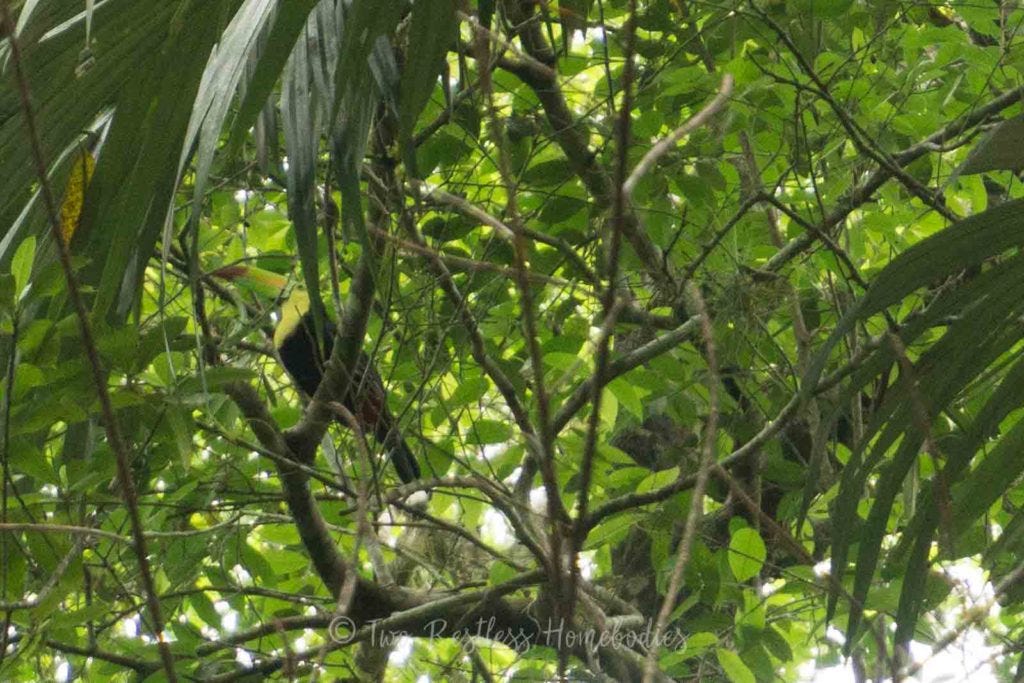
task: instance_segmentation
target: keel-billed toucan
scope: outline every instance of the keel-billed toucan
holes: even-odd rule
[[[273,342],[284,368],[298,387],[309,396],[314,395],[322,379],[324,364],[330,357],[333,347],[335,329],[333,323],[326,321],[325,328],[317,336],[309,295],[303,288],[295,287],[281,306],[279,320],[274,331]],[[360,351],[348,392],[341,402],[353,415],[365,433],[373,434],[378,443],[386,450],[402,482],[408,483],[420,477],[420,470],[416,460],[401,434],[389,408],[382,380],[365,352]],[[275,292],[279,298],[287,284],[287,279],[273,272],[242,266],[230,266],[214,271],[214,275],[226,279],[237,281],[259,291]]]

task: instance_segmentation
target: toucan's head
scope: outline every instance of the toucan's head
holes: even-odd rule
[[[308,292],[285,276],[275,272],[242,265],[232,265],[213,271],[212,275],[236,283],[242,288],[264,297],[271,298],[280,303],[278,318],[273,333],[273,344],[284,367],[295,382],[306,394],[312,396],[320,383],[324,361],[331,353],[333,330],[326,319],[321,327],[316,325],[311,307],[311,298]]]
[[[311,312],[311,304],[309,294],[305,289],[286,276],[272,271],[245,265],[235,264],[212,271],[213,276],[236,283],[241,287],[258,295],[271,298],[280,303],[280,316],[275,329],[274,340],[275,347],[280,348],[286,336],[299,327],[304,317]]]
[[[310,299],[305,289],[295,286],[281,306],[279,322],[275,329],[274,340],[275,347],[280,348],[284,342],[284,338],[293,330],[299,327],[305,317],[311,314]]]

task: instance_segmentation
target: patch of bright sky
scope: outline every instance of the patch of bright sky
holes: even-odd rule
[[[531,490],[529,498],[530,508],[537,513],[542,513],[546,511],[547,498],[545,490],[540,487],[538,487]]]
[[[381,539],[388,547],[393,548],[397,547],[398,540],[402,532],[401,526],[395,518],[390,509],[386,509],[379,515],[378,519],[382,526],[380,533]]]
[[[413,649],[414,641],[411,637],[405,636],[401,636],[397,641],[393,650],[389,655],[389,665],[402,666],[410,659]]]
[[[993,666],[1001,657],[1001,648],[988,644],[983,628],[972,627],[967,629],[947,647],[934,653],[932,646],[914,641],[910,646],[911,660],[921,666],[917,673],[902,680],[923,683],[996,683],[999,679]],[[956,584],[946,604],[936,615],[940,624],[937,630],[940,635],[951,630],[962,622],[965,612],[981,603],[989,603],[994,597],[993,585],[985,579],[984,573],[975,560],[968,558],[942,566],[943,571]],[[855,677],[849,661],[837,666],[817,668],[814,662],[807,662],[798,668],[799,681],[807,683],[854,683]],[[836,641],[833,633],[834,627],[829,627],[828,634],[829,639],[842,643],[842,633],[835,630],[840,640]],[[993,604],[991,615],[998,616],[998,604]]]
[[[238,564],[235,564],[231,570],[231,574],[237,583],[244,586],[252,585],[253,581],[251,575],[245,568]]]
[[[120,628],[123,635],[128,638],[136,638],[139,634],[139,628],[138,617],[123,619],[121,622]]]
[[[238,627],[238,619],[239,615],[236,611],[232,610],[221,616],[221,629],[226,632],[230,633],[236,631]]]
[[[480,529],[480,534],[483,540],[499,549],[505,549],[512,545],[515,540],[510,527],[504,516],[496,510],[492,509],[487,509],[484,513]]]
[[[508,443],[497,443],[495,444],[487,444],[482,447],[480,452],[483,459],[487,460],[491,460],[499,456],[506,451],[508,447]]]
[[[581,577],[586,580],[590,580],[592,577],[596,568],[596,564],[593,560],[595,554],[594,550],[580,553],[578,560]]]
[[[519,480],[522,473],[522,467],[516,467],[509,476],[502,481],[507,485],[512,485]]]

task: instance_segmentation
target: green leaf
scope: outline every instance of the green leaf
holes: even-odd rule
[[[174,5],[179,12],[166,28],[167,35],[140,56],[135,75],[117,94],[117,110],[98,161],[78,229],[95,261],[88,264],[80,277],[83,282],[97,286],[92,306],[100,318],[123,322],[141,294],[143,275],[166,223],[167,213],[179,177],[177,161],[181,156],[195,97],[211,51],[219,36],[220,2]]]
[[[876,276],[865,295],[839,323],[822,348],[817,352],[804,380],[801,391],[806,394],[815,387],[830,353],[837,343],[859,322],[895,303],[915,290],[950,274],[958,272],[1024,242],[1024,200],[1014,200],[967,218],[913,246],[895,257],[885,269]]]
[[[680,470],[677,466],[667,469],[652,473],[645,477],[637,486],[637,492],[642,493],[660,489],[674,482],[678,479]]]
[[[614,428],[617,418],[619,402],[617,397],[607,386],[602,392],[600,409],[601,425],[603,430],[610,430]]]
[[[753,673],[742,660],[739,655],[729,650],[716,648],[716,656],[718,661],[729,680],[733,683],[756,683],[756,679]]]
[[[584,548],[590,550],[606,545],[614,545],[621,541],[633,526],[639,523],[646,516],[639,513],[627,513],[614,516],[602,522],[593,529],[588,536]]]
[[[564,159],[558,158],[536,164],[527,169],[523,175],[522,181],[529,186],[551,187],[558,186],[567,181],[573,174],[568,162]]]
[[[794,658],[794,654],[789,643],[776,626],[770,626],[762,632],[762,642],[766,649],[776,658],[784,663],[791,662]]]
[[[489,575],[490,581],[494,584],[500,584],[519,576],[520,572],[513,567],[501,561],[496,561],[491,564]]]
[[[117,45],[117,49],[104,53],[102,66],[76,77],[75,73],[85,40],[85,21],[70,22],[43,42],[37,38],[73,15],[65,14],[72,6],[56,7],[61,3],[32,3],[46,10],[36,12],[26,24],[22,56],[27,73],[37,120],[46,123],[38,128],[41,146],[61,169],[53,178],[53,186],[60,187],[66,179],[71,154],[79,150],[81,135],[114,100],[130,80],[139,78],[143,54],[160,51],[170,17],[180,5],[157,0],[139,0],[135,2],[105,2],[96,7],[91,38],[98,45]],[[7,80],[0,96],[0,206],[0,221],[5,233],[0,238],[0,267],[8,265],[12,250],[18,245],[33,221],[42,221],[42,199],[35,185],[39,179],[33,169],[31,150],[11,81]]]
[[[453,407],[460,407],[469,406],[477,403],[485,394],[489,386],[488,379],[478,376],[464,379],[459,382],[452,394],[449,400]]]
[[[14,279],[14,291],[18,297],[22,294],[30,281],[32,266],[35,256],[36,238],[32,235],[23,240],[15,252],[11,264],[11,273]]]
[[[453,46],[457,37],[456,7],[454,0],[417,0],[412,7],[409,30],[409,43],[406,63],[401,76],[399,91],[399,113],[400,135],[406,148],[405,159],[415,162],[415,154],[411,147],[412,133],[418,117],[436,86],[437,78],[449,47]]]
[[[13,312],[16,289],[16,278],[10,273],[0,273],[0,313],[10,316]]]
[[[615,395],[619,402],[628,412],[639,420],[643,420],[643,406],[635,386],[624,378],[618,378],[608,384],[608,389]]]
[[[728,562],[734,576],[738,581],[743,582],[752,578],[760,572],[766,557],[766,547],[759,533],[752,528],[746,527],[735,531],[732,535],[729,546]]]
[[[178,387],[178,392],[183,395],[196,394],[202,394],[219,390],[229,383],[240,381],[251,381],[256,375],[251,369],[225,366],[219,367],[208,367],[203,374],[186,378]]]
[[[201,213],[202,203],[207,193],[206,184],[216,151],[221,141],[221,132],[233,99],[228,94],[235,92],[247,71],[246,67],[255,55],[257,42],[264,27],[277,7],[278,3],[261,0],[243,4],[219,39],[217,49],[204,75],[202,86],[196,95],[194,111],[202,115],[192,117],[185,141],[186,148],[197,145],[193,189],[193,221],[197,221]],[[284,7],[280,12],[289,12]]]
[[[955,172],[952,180],[958,176],[976,174],[996,170],[1018,170],[1024,167],[1024,116],[1018,116],[1001,122],[982,140],[974,146],[967,158]]]
[[[289,2],[277,4],[277,13],[272,27],[248,85],[245,96],[232,123],[228,146],[228,153],[236,153],[242,146],[246,133],[253,125],[259,112],[264,106],[280,76],[311,11],[317,5],[319,0],[292,0]]]
[[[45,455],[26,440],[19,440],[12,443],[9,452],[8,458],[10,465],[14,471],[34,477],[42,482],[59,486],[62,483]]]
[[[510,425],[496,420],[482,419],[474,422],[471,430],[472,442],[481,445],[494,444],[503,443],[511,439],[513,431]]]
[[[707,650],[715,645],[719,643],[719,638],[714,633],[708,632],[698,632],[687,636],[685,645],[682,649],[667,653],[659,659],[663,669],[667,669],[693,658],[703,655]]]

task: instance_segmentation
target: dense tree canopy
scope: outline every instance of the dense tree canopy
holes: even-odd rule
[[[861,680],[910,677],[971,635],[978,671],[1010,677],[1020,657],[1024,446],[1024,315],[1021,86],[1023,9],[1015,2],[918,4],[868,0],[472,0],[0,0],[0,676],[5,680],[319,680],[791,680],[837,665]],[[216,273],[273,271],[314,293],[312,315],[338,332],[320,389],[306,397],[287,378],[271,343],[279,295]],[[343,402],[362,353],[371,358],[423,477],[403,485]],[[976,604],[963,575],[973,573],[989,581]]]

